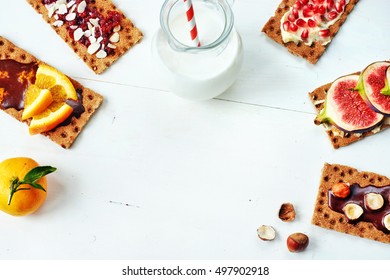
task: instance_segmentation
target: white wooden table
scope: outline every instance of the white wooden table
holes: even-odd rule
[[[290,54],[282,47],[267,38],[260,30],[279,4],[279,0],[236,0],[234,7],[236,27],[243,39],[245,55],[243,67],[238,80],[232,88],[218,98],[205,102],[186,101],[169,93],[155,73],[150,49],[152,36],[159,27],[159,11],[163,1],[115,0],[115,4],[144,32],[145,38],[102,75],[95,75],[53,31],[25,1],[9,1],[0,11],[0,34],[104,96],[105,102],[69,151],[65,150],[41,136],[29,136],[26,125],[18,123],[4,113],[0,114],[1,127],[0,150],[1,159],[17,156],[30,156],[41,164],[57,166],[58,171],[48,177],[49,188],[47,201],[35,215],[17,218],[0,213],[0,259],[390,259],[389,245],[363,239],[315,227],[310,223],[323,162],[344,164],[390,176],[389,130],[342,149],[334,150],[322,128],[312,124],[315,114],[307,94],[311,90],[340,76],[363,69],[369,63],[390,58],[388,0],[361,0],[316,66]],[[289,253],[285,245],[286,236],[297,231],[305,232],[311,240],[307,251],[297,254]],[[276,216],[282,202],[293,202],[297,211],[297,219],[291,223],[283,223]],[[273,225],[279,236],[272,242],[263,242],[257,237],[256,228],[263,224]]]

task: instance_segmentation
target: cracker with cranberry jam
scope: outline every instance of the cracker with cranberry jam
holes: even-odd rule
[[[23,116],[25,112],[26,100],[27,91],[33,86],[37,84],[37,75],[39,67],[50,70],[54,68],[37,59],[31,54],[15,45],[5,38],[0,36],[0,109],[17,119],[19,121],[27,123],[31,129],[32,118],[23,120]],[[64,148],[70,148],[87,123],[102,103],[103,97],[90,89],[85,87],[75,80],[62,74],[57,70],[53,70],[66,80],[73,91],[75,91],[77,100],[67,100],[62,102],[70,105],[73,109],[72,113],[63,121],[53,128],[39,133],[47,137],[59,145]],[[54,88],[58,88],[58,84],[54,84],[52,94],[56,94]],[[35,127],[46,128],[39,124]],[[48,105],[54,104],[55,98]],[[66,105],[64,109],[69,109]]]
[[[276,42],[286,47],[290,53],[302,57],[314,65],[323,54],[325,50],[344,22],[358,1],[359,0],[283,0],[275,11],[275,15],[267,21],[262,30],[266,35]]]
[[[360,171],[354,168],[343,165],[326,163],[323,168],[312,220],[312,224],[324,228],[386,243],[390,243],[390,206],[389,202],[390,188],[390,178],[372,172]]]
[[[97,75],[104,71],[113,63],[127,51],[141,40],[143,36],[142,32],[134,25],[130,19],[109,0],[27,0],[35,10],[43,16],[43,18],[73,50]]]

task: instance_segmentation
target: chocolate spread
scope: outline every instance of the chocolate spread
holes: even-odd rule
[[[342,210],[345,205],[349,203],[354,203],[362,207],[364,211],[362,215],[356,220],[347,220],[351,223],[356,223],[360,221],[370,222],[378,229],[388,234],[390,231],[384,226],[383,221],[384,216],[390,213],[390,205],[389,200],[390,190],[390,186],[379,187],[371,185],[363,188],[359,184],[355,183],[350,186],[351,194],[346,198],[341,198],[337,197],[333,194],[331,190],[328,193],[329,203],[329,207],[334,211],[344,214],[343,210]],[[369,193],[374,193],[381,194],[384,200],[384,204],[381,208],[377,210],[373,210],[369,209],[365,203],[364,196]]]

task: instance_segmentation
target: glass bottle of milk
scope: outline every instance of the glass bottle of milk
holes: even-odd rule
[[[234,17],[230,6],[226,0],[192,0],[200,46],[194,46],[191,38],[189,25],[187,21],[185,4],[183,0],[166,0],[161,8],[160,19],[161,28],[155,33],[152,43],[153,58],[157,63],[163,80],[173,93],[185,98],[195,100],[206,100],[218,96],[229,88],[235,81],[242,65],[243,53],[241,37],[234,27]]]

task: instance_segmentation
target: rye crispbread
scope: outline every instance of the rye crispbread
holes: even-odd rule
[[[63,148],[70,148],[73,143],[89,120],[101,104],[103,101],[103,97],[90,89],[83,86],[72,78],[68,77],[77,91],[82,91],[82,103],[86,111],[78,118],[72,117],[71,123],[65,126],[60,126],[48,132],[43,133],[41,134],[48,137]],[[12,59],[21,63],[41,62],[31,54],[16,46],[11,42],[3,37],[0,36],[0,60],[8,59]],[[4,111],[18,120],[22,122],[21,118],[22,114],[22,110],[18,111],[12,108],[4,110]]]
[[[385,117],[385,119],[383,123],[375,129],[362,133],[347,133],[332,125],[329,125],[326,132],[332,144],[335,149],[346,146],[353,143],[358,141],[368,136],[373,135],[388,128],[390,125],[389,119]],[[312,92],[309,93],[309,97],[318,114],[323,109],[327,91],[330,87],[332,83],[328,83],[321,86],[316,89]],[[361,72],[356,72],[349,75],[355,74],[359,75]]]
[[[312,224],[324,228],[353,235],[386,243],[390,243],[390,234],[387,234],[382,231],[377,229],[372,223],[361,221],[355,224],[348,223],[347,219],[343,214],[333,211],[328,205],[328,192],[335,183],[342,182],[353,184],[354,183],[358,183],[361,187],[366,187],[371,184],[378,187],[382,187],[390,185],[390,179],[384,176],[372,172],[360,171],[352,167],[336,164],[331,164],[325,163],[322,172],[320,184],[315,204],[314,212],[312,218]],[[389,203],[388,198],[385,198],[385,203]]]
[[[270,18],[264,26],[262,30],[266,35],[276,42],[286,47],[290,53],[301,57],[313,64],[317,62],[331,42],[326,45],[325,46],[318,42],[313,42],[312,46],[308,46],[301,42],[297,44],[293,42],[284,43],[282,39],[281,30],[281,20],[283,16],[294,4],[296,0],[283,0],[279,5],[275,12],[274,16]],[[340,28],[347,18],[347,17],[354,7],[359,0],[350,0],[350,2],[346,5],[345,10],[339,20],[329,28],[330,34],[332,40]]]
[[[127,51],[141,40],[143,36],[142,32],[135,26],[131,20],[124,15],[122,11],[117,8],[110,0],[102,0],[90,1],[93,3],[87,4],[92,7],[96,7],[99,12],[104,16],[110,11],[116,11],[122,15],[120,24],[121,28],[119,32],[120,38],[119,42],[115,43],[116,46],[114,55],[109,55],[106,57],[101,59],[97,58],[94,54],[92,55],[87,52],[87,47],[71,38],[65,24],[58,27],[53,26],[53,24],[56,20],[53,15],[50,19],[49,17],[47,8],[42,4],[42,0],[26,0],[43,18],[55,31],[72,49],[97,75],[104,71]]]

